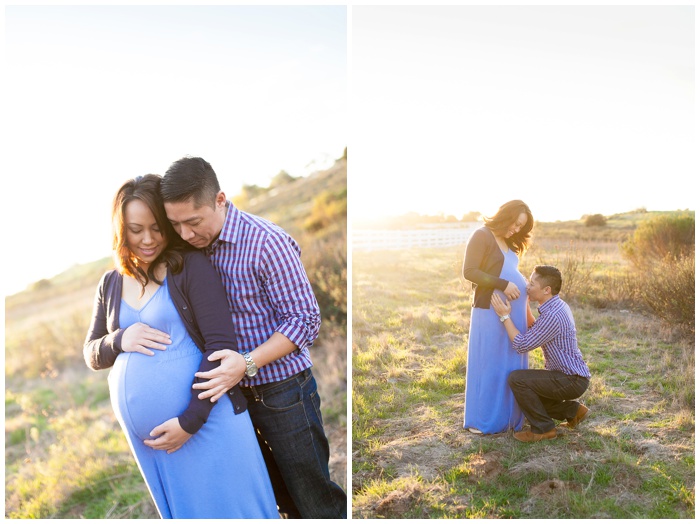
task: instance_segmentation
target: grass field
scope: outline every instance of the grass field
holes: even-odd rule
[[[572,303],[583,353],[593,375],[590,387],[582,399],[591,410],[589,418],[573,431],[559,427],[557,440],[523,445],[511,435],[474,436],[462,428],[470,301],[468,285],[461,276],[463,247],[353,253],[352,324],[353,341],[352,486],[353,518],[694,518],[694,343],[656,319],[623,306],[600,308],[600,304]],[[570,265],[573,251],[586,275],[624,273],[625,268],[617,249],[619,235],[606,229],[607,238],[578,238],[572,246],[550,234],[523,260],[520,271],[528,275],[541,257]],[[530,367],[544,367],[540,349],[530,353]]]
[[[8,327],[5,390],[5,517],[12,518],[158,518],[157,512],[111,408],[107,380],[108,371],[93,372],[86,367],[82,359],[81,347],[90,314],[89,299],[61,319],[35,312],[37,321],[33,325],[24,317],[16,324],[10,320]],[[344,333],[336,329],[324,332],[312,351],[326,430],[330,441],[332,478],[343,487],[347,485],[346,362],[346,343]],[[49,351],[56,351],[56,355],[49,357]],[[39,374],[41,363],[47,364]]]

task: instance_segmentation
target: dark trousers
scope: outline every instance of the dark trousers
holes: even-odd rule
[[[555,427],[553,419],[562,420],[574,418],[580,404],[574,400],[580,397],[587,390],[590,379],[575,375],[568,375],[561,372],[538,369],[525,369],[512,371],[507,379],[519,406],[530,423],[532,432],[539,434],[549,431]]]
[[[347,518],[347,496],[340,486],[331,481],[329,473],[329,445],[324,431],[316,382],[310,369],[283,381],[257,386],[241,388],[248,401],[248,408],[269,473],[280,513],[289,518]]]

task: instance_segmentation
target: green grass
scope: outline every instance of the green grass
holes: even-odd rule
[[[75,398],[69,392],[78,392],[81,399],[85,391],[92,391],[91,399],[105,397],[106,381],[98,383],[92,377],[77,384],[70,382],[53,384],[55,388],[29,388],[24,393],[6,389],[6,404],[8,398],[14,414],[6,420],[6,430],[13,438],[6,441],[6,516],[10,518],[104,518],[121,514],[131,517],[153,518],[157,515],[121,431],[113,417],[108,403],[97,408],[90,408],[90,401],[81,406],[75,404]],[[141,501],[133,511],[127,508],[134,505],[134,496]],[[100,373],[102,380],[107,377]]]
[[[592,414],[577,430],[560,429],[556,440],[526,445],[507,435],[475,437],[462,429],[464,380],[469,323],[468,286],[460,277],[463,247],[353,254],[353,517],[362,518],[692,518],[694,514],[694,346],[653,317],[572,302],[581,347],[594,376],[584,399]],[[531,353],[530,367],[544,367],[540,350]],[[611,252],[598,270],[605,275],[607,263],[620,264]]]

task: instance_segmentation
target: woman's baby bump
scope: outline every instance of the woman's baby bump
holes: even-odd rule
[[[198,369],[201,361],[201,353],[195,347],[196,352],[187,351],[168,355],[169,347],[165,352],[157,351],[153,357],[137,353],[126,353],[120,354],[110,374],[110,393],[113,398],[113,404],[124,424],[141,439],[149,438],[151,429],[167,420],[181,414],[187,407],[190,401],[194,376]]]

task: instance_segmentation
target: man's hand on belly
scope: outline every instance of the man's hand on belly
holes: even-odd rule
[[[176,416],[153,429],[150,434],[153,437],[158,437],[152,440],[144,440],[144,444],[156,450],[166,450],[168,454],[172,453],[180,449],[189,439],[192,435],[182,429]]]
[[[226,349],[213,352],[208,358],[209,361],[220,360],[220,365],[209,371],[195,373],[195,377],[208,380],[205,382],[197,382],[193,385],[193,389],[206,390],[199,394],[198,398],[203,399],[210,398],[211,402],[215,402],[225,394],[228,390],[232,388],[240,382],[244,376],[246,368],[245,360],[241,354],[231,350]]]

